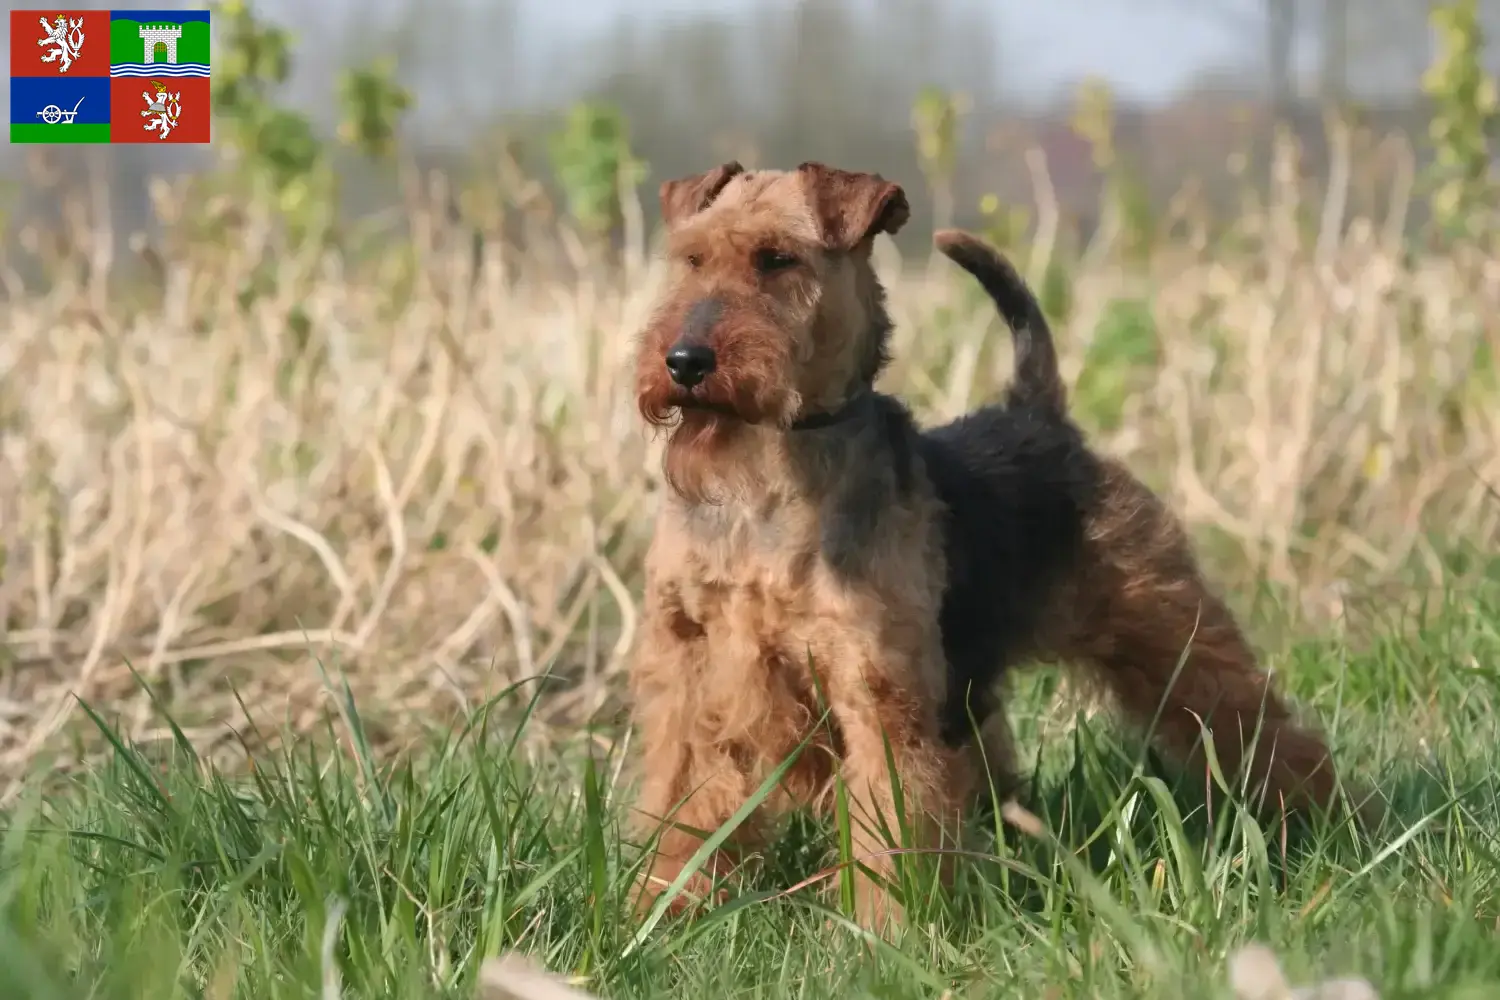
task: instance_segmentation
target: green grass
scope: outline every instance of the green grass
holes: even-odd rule
[[[1076,722],[1053,707],[1054,674],[1027,674],[1010,705],[1024,747],[1043,748],[1026,802],[1057,839],[1026,839],[981,815],[972,825],[979,851],[952,894],[919,891],[909,902],[915,922],[903,941],[872,950],[837,912],[837,893],[785,889],[836,864],[829,830],[798,820],[739,891],[739,901],[695,922],[666,919],[647,931],[626,917],[626,892],[638,855],[617,826],[628,792],[614,761],[583,737],[534,754],[513,751],[525,721],[499,706],[402,763],[372,760],[357,711],[341,693],[325,750],[301,743],[236,778],[215,772],[181,736],[152,746],[117,746],[107,764],[72,778],[37,779],[33,795],[8,815],[0,844],[0,996],[13,999],[325,996],[419,998],[471,996],[478,961],[505,948],[522,948],[605,996],[930,997],[1210,997],[1223,995],[1225,953],[1252,938],[1271,943],[1297,980],[1344,973],[1368,976],[1387,998],[1500,996],[1500,720],[1500,587],[1487,583],[1355,650],[1328,640],[1301,644],[1277,662],[1293,694],[1328,721],[1341,762],[1392,798],[1387,825],[1368,835],[1317,821],[1305,827],[1253,824],[1221,786],[1205,808],[1204,775],[1177,775],[1101,717]]]
[[[40,121],[32,123],[10,123],[10,143],[41,144],[108,144],[111,140],[111,127],[109,123],[93,123],[49,124]]]

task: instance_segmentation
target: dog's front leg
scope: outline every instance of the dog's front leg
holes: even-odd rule
[[[702,718],[701,696],[708,668],[708,647],[704,628],[685,611],[671,582],[648,583],[643,629],[632,660],[629,679],[641,740],[642,781],[632,818],[639,832],[656,839],[642,870],[638,907],[644,909],[671,885],[711,833],[731,817],[746,799],[748,778],[724,740],[716,739],[711,722]],[[671,907],[677,913],[707,898],[714,878],[734,869],[733,858],[717,850],[687,882]],[[733,839],[738,845],[748,837],[754,824],[749,820]]]
[[[934,682],[943,666],[937,642],[917,630],[909,644],[901,641],[895,629],[844,632],[843,655],[831,653],[826,669],[821,670],[843,747],[842,777],[848,794],[855,859],[877,877],[856,876],[856,917],[863,926],[878,930],[902,917],[902,906],[880,882],[895,877],[902,854],[932,865],[946,877],[951,867],[943,858],[930,856],[958,832],[959,806],[967,789],[967,762],[941,742]]]

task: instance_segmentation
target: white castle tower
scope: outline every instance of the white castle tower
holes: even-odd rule
[[[141,25],[138,32],[144,43],[144,63],[150,65],[155,63],[155,47],[159,42],[166,46],[165,63],[171,65],[177,65],[177,47],[182,31],[181,25],[175,24]]]

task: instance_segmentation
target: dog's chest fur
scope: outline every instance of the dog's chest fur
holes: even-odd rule
[[[670,566],[670,590],[684,620],[680,633],[700,635],[704,647],[699,679],[681,691],[711,741],[760,746],[774,755],[787,752],[812,730],[830,687],[884,677],[937,700],[945,687],[937,619],[943,584],[943,553],[939,510],[911,455],[896,452],[873,404],[865,418],[810,433],[777,436],[752,460],[736,455],[732,467],[754,470],[757,478],[728,485],[719,504],[694,504],[672,497],[662,513],[663,566]],[[886,663],[904,663],[891,679]],[[836,735],[832,744],[814,737],[838,755]]]
[[[804,632],[802,623],[816,620],[816,579],[827,571],[822,565],[820,509],[804,498],[767,493],[752,500],[679,508],[670,513],[686,547],[681,589],[685,612],[708,629],[712,647],[716,622],[734,620],[741,628],[765,636],[785,631]]]
[[[669,499],[660,528],[670,540],[674,596],[690,626],[706,645],[701,676],[680,694],[692,707],[689,713],[712,742],[754,750],[760,765],[744,764],[753,774],[773,764],[804,738],[841,757],[839,726],[815,729],[832,680],[866,673],[888,648],[936,650],[937,603],[941,593],[941,543],[932,510],[910,489],[902,491],[888,453],[867,446],[857,428],[838,428],[842,433],[806,443],[806,452],[772,456],[757,467],[763,478],[712,506]],[[814,754],[786,780],[811,792],[826,780],[826,755]],[[905,678],[935,696],[943,687],[940,656],[920,656],[923,677]]]
[[[830,606],[899,586],[941,587],[941,533],[931,489],[901,436],[892,432],[878,402],[872,401],[867,413],[846,424],[807,434],[778,435],[769,443],[747,442],[761,451],[753,463],[737,456],[736,467],[754,469],[754,477],[728,485],[721,503],[701,505],[672,500],[664,514],[683,544],[682,583],[685,609],[692,618],[704,623],[725,613],[750,614],[760,635],[786,630],[796,637],[836,611]]]

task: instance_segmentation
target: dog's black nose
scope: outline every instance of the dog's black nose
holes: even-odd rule
[[[687,345],[673,347],[667,354],[665,362],[674,382],[686,388],[692,388],[713,372],[716,364],[716,357],[712,348],[701,345]]]

